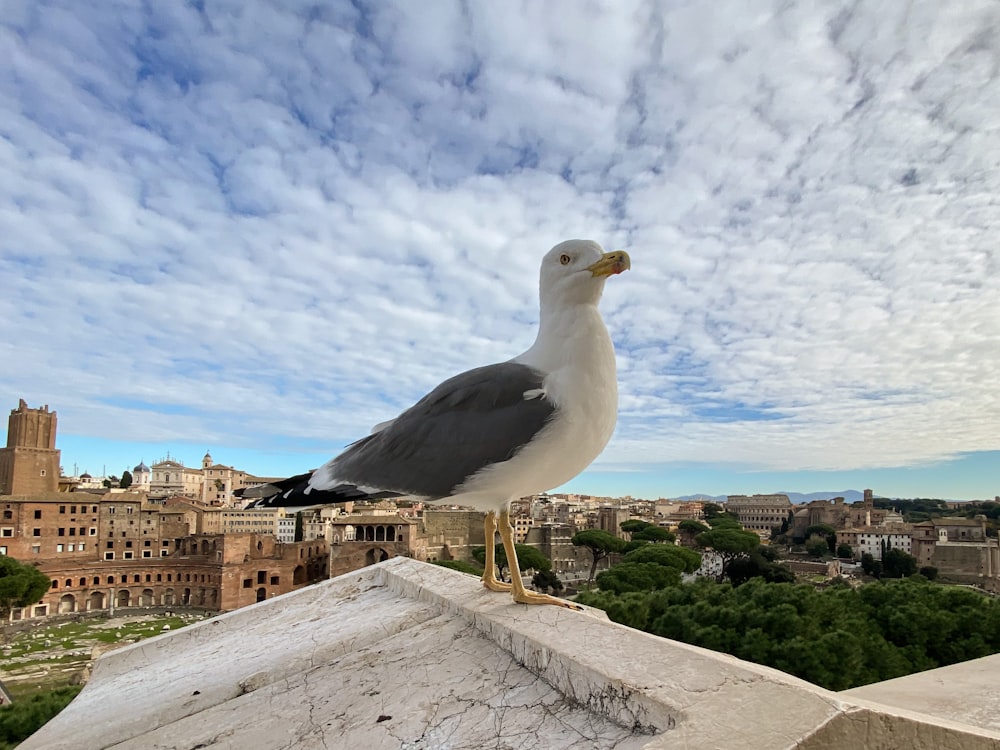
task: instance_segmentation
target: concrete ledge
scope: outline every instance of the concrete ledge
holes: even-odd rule
[[[839,694],[849,701],[872,701],[901,710],[915,711],[949,720],[959,721],[1000,734],[1000,692],[997,688],[1000,671],[1000,653],[985,657],[848,690]]]
[[[827,691],[780,672],[717,653],[652,636],[609,622],[602,612],[513,605],[505,595],[487,592],[470,576],[405,558],[395,559],[112,652],[98,660],[90,683],[71,705],[20,747],[24,750],[178,748],[433,748],[528,747],[547,748],[841,748],[1000,748],[997,727],[971,726]]]

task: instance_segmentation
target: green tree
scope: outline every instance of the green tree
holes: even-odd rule
[[[789,532],[794,516],[794,511],[790,509],[780,525],[772,526],[770,538],[773,544],[789,544]]]
[[[295,514],[295,520],[294,541],[299,542],[304,540],[304,521],[302,511],[300,511]]]
[[[741,658],[772,666],[833,690],[842,690],[1000,651],[1000,601],[965,589],[930,584],[915,578],[868,583],[856,589],[848,585],[833,585],[821,589],[802,584],[772,583],[754,577],[738,587],[705,579],[644,591],[583,591],[576,599],[582,604],[603,608],[613,620],[669,638],[725,652]]]
[[[13,747],[33,734],[66,706],[82,688],[75,686],[70,686],[28,697],[6,706],[0,707],[0,747],[4,748]]]
[[[882,563],[874,558],[870,553],[866,552],[862,554],[861,561],[862,569],[865,574],[877,578],[881,578],[882,574]]]
[[[520,572],[531,570],[541,571],[551,569],[551,561],[535,547],[522,544],[515,544],[515,553],[517,557]],[[505,549],[499,543],[495,548],[495,562],[500,579],[504,579],[509,565]],[[472,549],[473,558],[482,565],[485,565],[486,557],[486,546],[479,546]]]
[[[50,578],[32,566],[24,564],[6,555],[0,557],[0,619],[6,618],[12,609],[23,607],[38,602],[51,585]]]
[[[631,541],[666,542],[673,542],[676,538],[674,534],[668,530],[645,521],[638,519],[630,519],[621,523],[620,527],[623,532],[628,533]]]
[[[915,558],[899,548],[894,548],[888,550],[883,557],[882,564],[883,576],[889,578],[901,578],[910,576],[917,572],[917,563]]]
[[[853,558],[853,549],[849,544],[843,543],[838,545],[836,551],[836,556],[839,558]]]
[[[575,601],[586,606],[590,606],[604,610],[611,620],[639,630],[649,630],[650,598],[661,592],[628,592],[621,595],[617,595],[609,591],[597,590],[586,590],[581,592],[575,597]]]
[[[652,524],[646,521],[639,519],[630,519],[621,523],[620,527],[623,532],[629,534],[631,540],[633,534],[646,528],[652,526]]]
[[[702,511],[703,517],[708,521],[715,517],[724,513],[722,506],[713,502],[707,502],[703,504]]]
[[[587,580],[593,582],[598,562],[611,554],[621,552],[625,545],[623,540],[605,531],[594,529],[577,532],[570,541],[575,546],[587,547],[592,556],[592,566]]]
[[[742,529],[743,527],[736,515],[728,513],[719,514],[708,520],[708,524],[712,529],[725,528],[731,528]]]
[[[434,564],[450,569],[476,576],[481,576],[483,572],[482,568],[475,565],[469,562],[457,560],[435,560]]]
[[[647,527],[632,534],[632,541],[646,541],[654,543],[671,543],[675,541],[676,537],[673,533],[666,529],[652,525],[647,526]]]
[[[748,555],[760,546],[760,539],[755,533],[741,529],[726,527],[721,527],[699,534],[695,539],[696,543],[703,548],[710,548],[722,558],[722,567],[717,580],[721,582],[727,577],[729,567],[733,560]]]
[[[921,566],[918,572],[922,575],[929,581],[933,581],[937,579],[939,572],[938,568],[933,566]]]
[[[133,483],[133,477],[130,471],[126,469],[123,473],[121,479],[118,486],[122,489],[129,489]]]
[[[805,537],[807,540],[816,535],[823,537],[827,541],[829,553],[833,553],[836,548],[836,531],[833,527],[826,524],[815,524],[806,528],[805,533]]]
[[[776,557],[771,557],[768,547],[762,545],[748,556],[735,559],[731,562],[727,571],[727,575],[731,583],[735,586],[741,585],[754,578],[760,578],[772,583],[795,583],[795,574],[786,565],[776,562]]]
[[[564,588],[564,585],[553,570],[539,570],[534,575],[532,579],[532,583],[536,588],[544,593],[550,591],[555,595]]]
[[[701,563],[701,555],[687,548],[666,544],[651,544],[647,543],[625,554],[620,563],[597,575],[596,582],[602,590],[618,593],[637,591],[648,591],[679,584],[683,572],[691,573],[698,569]]]
[[[813,534],[807,538],[805,545],[806,552],[812,557],[817,558],[821,558],[829,552],[829,546],[826,538],[817,534]]]
[[[681,580],[681,575],[678,569],[649,562],[621,562],[607,570],[603,571],[596,576],[596,583],[602,591],[610,591],[618,594],[633,591],[650,591],[679,584]]]
[[[694,540],[697,535],[705,531],[709,531],[711,527],[694,520],[688,519],[684,519],[678,525],[678,531],[680,538],[680,543],[686,546],[695,546]]]
[[[710,530],[711,527],[694,520],[688,519],[684,519],[678,523],[678,530],[695,534]]]
[[[701,565],[701,554],[687,548],[671,545],[650,544],[630,552],[622,558],[622,563],[654,563],[665,567],[676,568],[679,572],[694,573]]]

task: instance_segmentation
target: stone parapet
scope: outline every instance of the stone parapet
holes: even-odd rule
[[[642,633],[611,622],[598,610],[578,612],[551,607],[512,604],[507,596],[484,591],[476,578],[410,559],[397,558],[107,654],[97,662],[92,680],[72,704],[21,746],[21,750],[280,747],[440,748],[445,747],[592,748],[734,748],[819,750],[829,748],[961,748],[1000,750],[1000,734],[995,726],[955,721],[926,713],[871,702],[871,697],[832,693],[778,671],[721,654]]]

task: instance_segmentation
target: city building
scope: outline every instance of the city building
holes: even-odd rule
[[[20,398],[18,407],[10,412],[6,447],[0,450],[0,495],[26,495],[59,491],[60,461],[60,451],[55,448],[57,421],[56,411],[49,412],[48,404],[39,409],[30,409],[24,400]]]
[[[857,530],[856,544],[851,545],[856,558],[860,559],[863,554],[869,554],[876,560],[881,560],[884,553],[892,549],[899,549],[911,555],[912,545],[912,526],[908,524],[885,524],[880,526],[870,526]],[[840,543],[838,534],[838,544]]]
[[[843,497],[837,497],[829,500],[815,500],[797,507],[794,510],[788,533],[792,538],[798,540],[805,539],[807,529],[812,526],[821,525],[827,525],[834,529],[842,529],[850,525],[870,525],[868,524],[849,524],[848,520],[851,514],[851,506],[847,505]]]
[[[534,524],[534,519],[529,515],[512,516],[511,521],[514,531],[515,543],[523,543],[529,531]]]
[[[149,494],[150,499],[160,499],[175,496],[184,496],[201,499],[202,495],[202,473],[200,469],[186,468],[181,462],[168,458],[152,464]]]
[[[113,561],[56,559],[38,562],[38,569],[52,579],[52,586],[38,603],[24,609],[14,609],[9,616],[12,621],[56,614],[105,611],[112,615],[116,609],[185,606],[197,607],[217,611],[230,611],[326,578],[327,552],[325,543],[319,540],[310,543],[282,544],[272,537],[253,534],[183,536],[168,556],[137,560],[117,560]]]
[[[656,520],[660,522],[665,521],[671,524],[676,524],[684,520],[693,520],[698,521],[703,518],[704,501],[696,501],[666,500],[661,499],[655,502],[654,513]]]
[[[787,495],[779,494],[768,495],[756,494],[751,496],[739,495],[728,495],[724,510],[736,516],[743,527],[756,532],[762,536],[767,537],[773,527],[781,525],[788,517],[793,508],[792,504]]]
[[[331,516],[326,524],[326,540],[330,553],[330,578],[397,556],[422,557],[419,553],[418,521],[397,515],[379,515],[354,514]]]
[[[224,506],[233,505],[237,490],[245,489],[256,478],[244,471],[225,465],[214,463],[211,454],[207,451],[202,461],[202,468],[201,499],[210,504]]]
[[[972,519],[962,518],[935,518],[913,525],[913,554],[921,566],[928,565],[937,568],[940,574],[962,581],[977,581],[982,578],[993,579],[1000,578],[1000,545],[997,538],[987,536],[985,518],[981,516]]]
[[[175,506],[169,509],[146,504],[142,493],[109,494],[95,499],[83,493],[51,493],[27,496],[0,496],[0,554],[31,563],[52,579],[52,586],[37,604],[10,612],[10,620],[128,607],[194,606],[226,611],[327,577],[328,552],[325,540],[291,544],[279,542],[272,533],[197,534],[190,525],[198,520],[198,509]]]
[[[52,558],[87,559],[96,557],[99,544],[99,499],[83,494],[50,492],[24,496],[0,496],[0,553],[27,562]]]
[[[152,470],[142,461],[132,469],[132,484],[129,489],[136,491],[142,491],[148,494],[150,487],[152,476]]]
[[[566,524],[547,523],[529,528],[524,543],[537,549],[552,562],[552,571],[565,581],[573,582],[587,579],[593,561],[588,548],[573,545],[571,540],[576,532],[575,528]],[[605,569],[612,563],[609,557],[599,562],[598,571]]]
[[[628,520],[631,516],[630,512],[626,509],[612,506],[599,507],[597,514],[597,528],[607,532],[620,538],[626,538],[626,534],[621,530],[621,524]]]
[[[215,463],[210,453],[206,452],[202,459],[200,468],[186,467],[180,462],[169,457],[152,465],[147,489],[151,500],[160,500],[174,496],[185,496],[215,507],[232,507],[242,504],[242,490],[265,483],[270,479],[256,476],[230,466]]]

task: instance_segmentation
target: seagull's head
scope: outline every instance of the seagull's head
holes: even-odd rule
[[[609,276],[618,274],[630,268],[630,256],[624,251],[605,252],[599,243],[589,240],[567,240],[556,245],[543,257],[540,274],[540,292],[542,304],[596,304],[600,298],[606,281]]]

